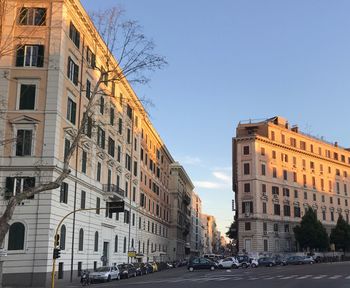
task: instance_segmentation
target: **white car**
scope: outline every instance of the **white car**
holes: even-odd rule
[[[239,264],[235,257],[228,257],[223,259],[218,262],[218,267],[222,269],[226,269],[233,268],[235,269],[239,267]]]
[[[251,259],[251,261],[250,265],[253,269],[254,268],[258,267],[259,264],[257,260],[255,259]]]
[[[114,266],[103,266],[99,268],[97,268],[97,270],[89,275],[91,282],[101,281],[108,282],[115,279],[119,280],[120,279],[120,275],[118,267]]]

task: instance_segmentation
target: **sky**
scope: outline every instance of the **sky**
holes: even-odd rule
[[[81,0],[87,12],[120,5],[126,12],[126,17],[138,21],[143,27],[144,33],[156,43],[156,53],[166,56],[169,66],[152,74],[152,82],[144,86],[133,86],[138,96],[151,99],[155,107],[148,107],[151,120],[173,157],[182,164],[191,178],[203,203],[203,211],[216,217],[220,232],[225,232],[233,219],[231,204],[233,197],[231,180],[232,168],[232,138],[239,121],[250,119],[262,119],[279,115],[288,119],[290,124],[298,124],[300,130],[350,148],[350,123],[348,114],[350,109],[350,1],[344,0],[192,0]]]

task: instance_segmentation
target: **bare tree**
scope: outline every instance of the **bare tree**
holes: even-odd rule
[[[4,238],[10,227],[9,223],[12,218],[17,205],[29,197],[47,191],[54,191],[61,186],[62,182],[68,177],[71,172],[69,164],[78,147],[80,146],[86,132],[89,119],[93,114],[95,105],[100,97],[112,97],[101,84],[107,84],[110,82],[118,83],[127,79],[130,82],[143,84],[148,82],[147,72],[163,68],[167,63],[164,57],[159,55],[155,54],[155,46],[152,40],[147,39],[143,33],[140,25],[135,21],[123,21],[123,11],[118,8],[113,8],[106,10],[92,13],[92,18],[98,31],[102,37],[106,44],[105,51],[99,51],[103,53],[104,67],[92,64],[91,68],[99,71],[99,77],[91,93],[91,96],[85,108],[85,113],[83,113],[80,121],[80,125],[74,132],[72,139],[72,143],[64,158],[62,170],[57,178],[47,183],[40,183],[34,187],[25,189],[23,192],[12,196],[8,201],[5,209],[0,218],[0,247],[3,247]],[[13,50],[9,52],[3,51],[3,53],[13,53]],[[2,267],[0,267],[0,274],[2,274]],[[0,60],[2,54],[0,50]],[[4,143],[6,143],[6,139],[3,139]]]

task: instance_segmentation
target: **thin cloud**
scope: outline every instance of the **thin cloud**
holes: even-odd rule
[[[222,189],[222,185],[220,183],[209,181],[194,181],[194,185],[196,188],[211,189]]]
[[[179,162],[184,165],[198,165],[202,163],[201,159],[198,157],[191,156],[187,155],[188,156],[180,157],[179,158]]]
[[[226,183],[231,183],[232,179],[231,180],[231,175],[228,174],[221,171],[214,171],[213,174],[214,177],[225,182]]]

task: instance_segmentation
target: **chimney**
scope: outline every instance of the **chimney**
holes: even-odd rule
[[[298,133],[298,127],[299,126],[295,125],[291,128],[291,131]]]
[[[335,147],[338,147],[338,143],[337,140],[334,144]]]

